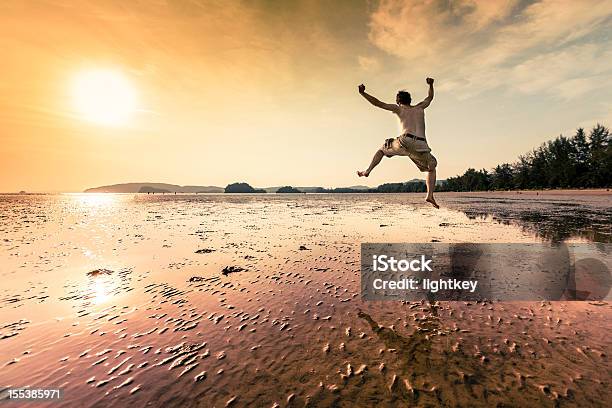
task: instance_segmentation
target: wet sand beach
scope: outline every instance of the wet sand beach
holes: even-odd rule
[[[61,406],[166,406],[213,407],[236,406],[458,406],[604,406],[612,399],[609,330],[612,325],[612,309],[609,302],[367,302],[360,299],[360,242],[559,242],[612,243],[612,194],[566,194],[469,193],[439,195],[440,211],[425,205],[421,194],[195,195],[90,194],[0,196],[0,279],[0,387],[60,387],[65,391]],[[35,406],[58,406],[53,403],[39,403]]]

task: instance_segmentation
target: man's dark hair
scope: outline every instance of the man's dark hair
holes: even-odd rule
[[[396,100],[398,104],[406,105],[410,105],[411,101],[411,96],[409,92],[405,91],[399,91],[397,94]]]

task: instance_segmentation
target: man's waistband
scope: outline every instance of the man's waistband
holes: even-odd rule
[[[401,135],[403,136],[414,139],[415,140],[425,141],[426,143],[426,139],[422,137],[416,136],[409,133],[405,133]]]

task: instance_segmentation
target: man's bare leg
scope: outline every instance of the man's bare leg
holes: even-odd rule
[[[375,154],[368,169],[364,171],[357,171],[358,176],[363,177],[368,177],[370,173],[381,161],[384,156],[384,153],[379,149]]]
[[[426,177],[427,194],[426,201],[432,204],[435,208],[439,209],[439,205],[436,202],[433,196],[433,195],[435,189],[436,181],[436,171],[435,169],[433,170],[428,172],[427,179]]]

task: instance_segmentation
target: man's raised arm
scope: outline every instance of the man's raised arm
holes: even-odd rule
[[[434,83],[434,79],[432,78],[427,78],[426,81],[429,86],[428,96],[421,102],[416,105],[422,108],[427,108],[430,104],[433,99],[434,95],[434,89],[433,85]]]
[[[359,93],[369,102],[373,105],[380,108],[394,112],[396,112],[398,108],[399,107],[395,104],[391,104],[385,103],[379,100],[373,96],[365,92],[365,85],[362,84],[358,86]]]

